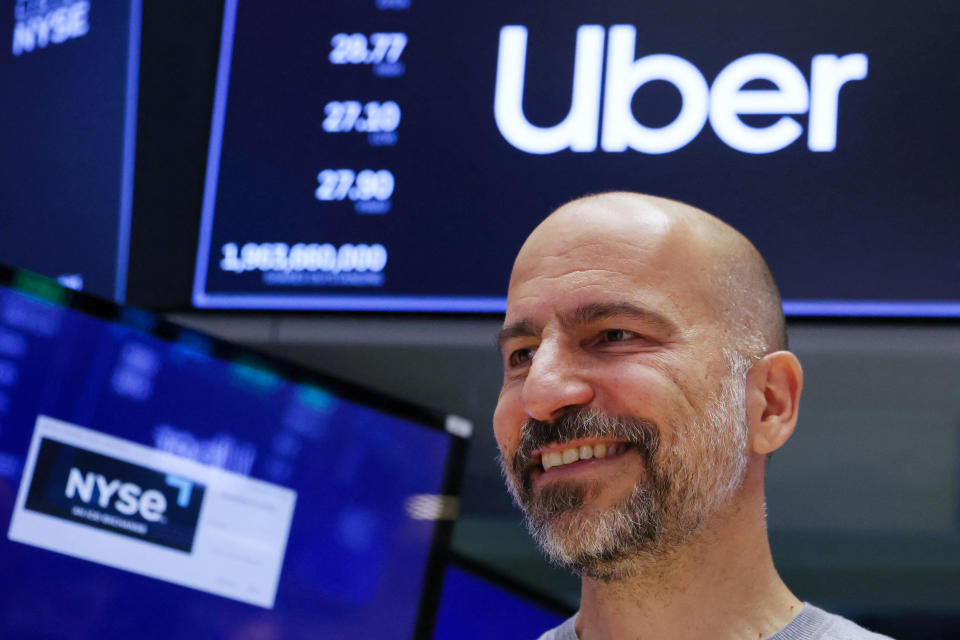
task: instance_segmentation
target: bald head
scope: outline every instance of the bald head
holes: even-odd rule
[[[604,264],[617,264],[622,271],[656,274],[666,297],[679,301],[685,295],[683,305],[699,304],[713,317],[724,338],[725,346],[752,361],[766,353],[786,348],[786,330],[779,293],[765,260],[747,238],[723,221],[699,209],[673,200],[635,193],[613,192],[584,197],[566,204],[546,218],[531,234],[519,252],[511,278],[511,292],[516,282],[528,280],[547,265],[560,274],[565,260],[582,262],[586,251],[597,258],[597,269],[605,269]]]

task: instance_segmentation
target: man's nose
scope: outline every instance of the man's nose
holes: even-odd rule
[[[543,342],[538,346],[523,384],[521,397],[524,409],[531,418],[542,421],[550,421],[568,408],[588,406],[594,397],[594,391],[575,355],[554,343]]]

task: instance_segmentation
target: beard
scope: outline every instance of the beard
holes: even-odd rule
[[[572,409],[550,423],[529,419],[522,429],[520,443],[509,465],[501,457],[501,469],[516,503],[523,511],[529,531],[551,561],[582,576],[609,582],[628,578],[644,567],[654,567],[689,540],[720,507],[729,502],[745,477],[747,434],[744,375],[733,373],[725,377],[699,414],[689,421],[670,422],[671,444],[664,447],[657,423],[632,416],[613,417],[594,409]],[[569,442],[583,437],[623,441],[641,455],[645,471],[625,498],[606,509],[594,510],[584,508],[590,499],[597,499],[605,485],[601,482],[555,480],[536,492],[533,487],[534,451],[550,444]]]

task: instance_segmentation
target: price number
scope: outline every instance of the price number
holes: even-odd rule
[[[332,49],[329,55],[329,61],[333,64],[376,64],[385,63],[392,64],[398,62],[401,55],[407,44],[408,39],[406,33],[373,33],[368,36],[361,33],[338,33],[331,38]]]
[[[333,101],[326,105],[324,111],[326,116],[322,125],[323,130],[329,132],[392,132],[396,130],[400,122],[401,116],[401,110],[398,104],[393,101],[380,102],[372,101],[364,104],[358,101]]]
[[[381,201],[388,200],[393,194],[395,187],[395,178],[389,170],[374,170],[366,169],[358,172],[348,169],[326,169],[319,172],[317,176],[318,185],[315,191],[316,199],[322,201],[342,201],[346,199],[354,201],[377,200]]]
[[[281,242],[262,243],[248,242],[241,247],[236,243],[230,242],[222,245],[221,270],[237,273],[249,271],[274,272],[312,272],[317,271],[338,273],[345,272],[380,272],[385,268],[388,256],[386,248],[379,244],[343,244],[338,247],[328,243],[297,243],[292,246]]]

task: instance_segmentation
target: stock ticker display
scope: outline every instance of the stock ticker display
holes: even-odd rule
[[[78,298],[94,310],[113,309],[21,271],[15,278],[0,277],[0,295],[0,531],[4,570],[0,579],[0,627],[12,637],[328,637],[383,638],[386,624],[393,638],[427,637],[432,611],[421,595],[442,582],[441,552],[449,529],[443,497],[455,492],[463,459],[463,439],[448,432],[443,417],[314,377],[295,377],[239,349],[225,360],[222,344],[185,330],[167,340],[156,336],[157,318],[128,308],[92,315],[76,307]]]
[[[511,262],[525,235],[553,208],[576,195],[622,188],[681,199],[711,211],[746,233],[766,256],[782,288],[788,313],[800,315],[960,315],[955,212],[960,204],[952,159],[960,134],[954,113],[960,91],[951,74],[960,44],[953,31],[960,9],[952,5],[859,2],[792,5],[652,2],[553,3],[547,8],[497,0],[470,7],[433,0],[365,0],[361,2],[299,2],[280,9],[269,4],[227,0],[193,298],[197,307],[501,312]]]

